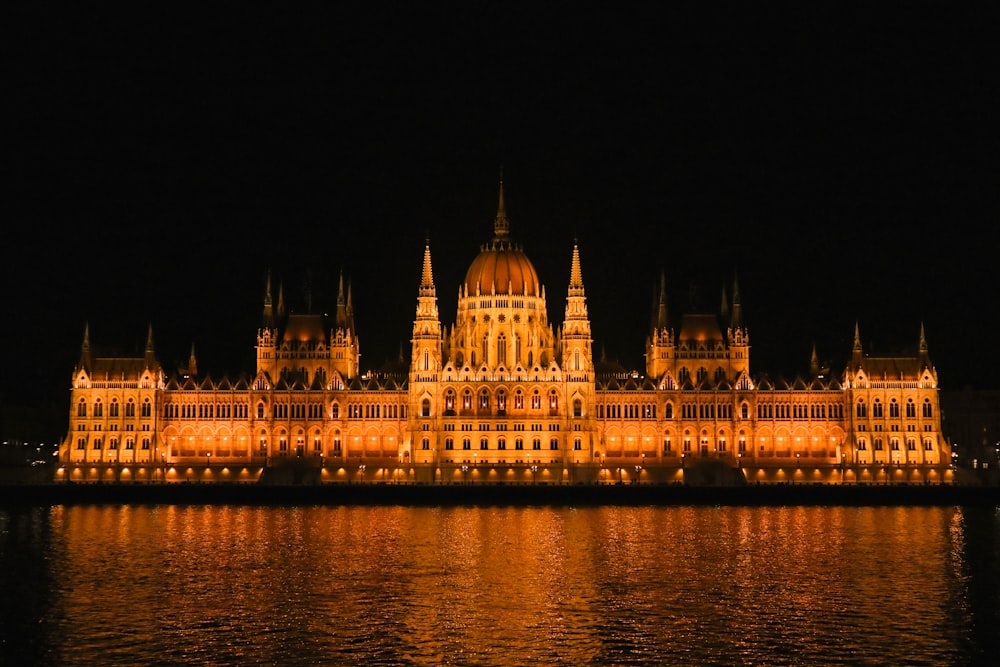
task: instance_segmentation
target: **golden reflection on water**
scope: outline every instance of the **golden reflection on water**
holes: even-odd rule
[[[575,664],[773,664],[887,662],[887,650],[915,665],[955,662],[969,618],[963,510],[946,507],[607,507],[603,508],[463,507],[58,506],[50,509],[52,601],[45,622],[54,626],[53,664],[150,664],[164,662],[191,664]]]

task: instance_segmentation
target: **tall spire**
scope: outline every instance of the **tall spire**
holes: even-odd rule
[[[347,317],[347,310],[345,293],[344,288],[344,283],[343,270],[341,269],[339,277],[337,298],[336,323],[337,327],[346,327]]]
[[[501,167],[499,186],[498,208],[494,226],[494,234],[496,239],[506,238],[509,234],[509,221],[505,209],[503,185],[503,176]]]
[[[263,299],[263,308],[262,319],[264,327],[273,327],[275,323],[275,317],[271,286],[271,271],[269,267],[266,276],[264,296]]]
[[[81,346],[81,352],[79,364],[80,367],[89,370],[92,366],[90,342],[89,337],[89,322],[85,324],[83,340]]]
[[[732,304],[730,327],[734,329],[742,328],[742,322],[741,301],[739,291],[738,278],[734,272]]]
[[[578,244],[574,241],[571,264],[571,272],[569,288],[571,295],[574,291],[578,291],[578,295],[582,295],[584,288],[582,277],[582,272],[578,248]]]
[[[425,240],[425,250],[422,271],[420,289],[420,296],[436,296],[436,292],[433,280],[432,266],[429,239]]]
[[[665,272],[661,271],[661,275],[659,295],[659,299],[656,324],[657,328],[666,328],[668,324],[667,295]]]

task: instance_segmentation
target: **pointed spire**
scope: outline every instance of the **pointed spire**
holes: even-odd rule
[[[919,352],[923,354],[928,352],[928,346],[927,341],[925,335],[924,325],[922,321],[920,325],[919,344]]]
[[[79,364],[80,368],[91,369],[91,355],[89,335],[89,323],[85,323],[85,326],[83,340],[81,346],[81,351]]]
[[[739,290],[738,277],[734,272],[732,306],[730,327],[734,329],[738,329],[743,327],[742,319],[741,302]]]
[[[856,321],[855,325],[853,346],[853,350],[856,352],[862,351],[862,345],[861,343],[859,325],[857,321]]]
[[[661,271],[661,276],[659,294],[659,300],[658,304],[656,326],[661,329],[668,326],[667,292],[665,272]]]
[[[263,301],[263,305],[262,322],[265,327],[273,327],[275,320],[271,284],[271,271],[269,267],[266,274],[265,287]]]
[[[152,324],[148,323],[147,339],[145,347],[144,357],[147,368],[153,368],[156,364],[153,337],[153,331]]]
[[[725,320],[729,319],[729,308],[727,294],[725,286],[723,286],[721,292],[720,316]]]
[[[812,347],[811,357],[810,362],[810,373],[813,377],[817,377],[820,373],[820,368],[818,356],[816,347],[815,342]]]
[[[433,278],[431,255],[429,243],[429,239],[425,240],[425,250],[421,276],[420,293],[421,296],[435,296],[435,288]]]
[[[285,305],[283,293],[283,285],[279,282],[278,292],[278,296],[277,315],[282,318],[285,314]]]
[[[502,169],[501,167],[499,186],[498,209],[494,224],[494,234],[496,239],[506,238],[509,234],[509,221],[505,210]]]
[[[193,377],[198,374],[197,366],[197,362],[195,352],[195,346],[192,342],[188,363],[187,370],[186,374]]]
[[[343,268],[340,272],[338,284],[336,315],[336,325],[342,328],[347,326],[347,310],[345,293],[344,288]]]
[[[578,289],[582,294],[584,287],[582,277],[582,272],[579,253],[578,244],[574,241],[571,264],[571,272],[569,288],[571,292]]]

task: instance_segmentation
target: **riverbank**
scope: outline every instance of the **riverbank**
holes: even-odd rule
[[[678,485],[456,485],[338,484],[307,486],[268,486],[253,484],[71,484],[0,484],[0,505],[127,504],[372,505],[717,505],[740,506],[767,505],[889,505],[912,506],[971,505],[1000,507],[1000,487],[909,485],[749,485],[741,487],[695,487]]]

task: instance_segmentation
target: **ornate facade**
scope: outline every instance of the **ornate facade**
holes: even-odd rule
[[[350,288],[340,281],[335,316],[286,310],[280,290],[275,304],[268,276],[253,377],[239,379],[200,377],[193,351],[188,367],[169,375],[156,358],[151,328],[142,357],[96,356],[85,331],[80,360],[73,372],[68,434],[61,446],[57,481],[153,482],[394,483],[784,483],[950,483],[950,448],[942,434],[937,379],[921,326],[916,354],[900,358],[865,355],[856,326],[851,359],[838,378],[820,371],[814,357],[810,377],[777,383],[751,374],[749,333],[744,323],[738,283],[717,313],[688,313],[671,320],[663,279],[645,348],[645,372],[614,369],[594,359],[581,262],[576,244],[569,258],[569,284],[561,326],[549,323],[545,289],[524,250],[512,240],[501,186],[493,236],[474,259],[459,290],[456,320],[449,329],[440,320],[429,242],[424,249],[408,367],[399,372],[362,370]]]

